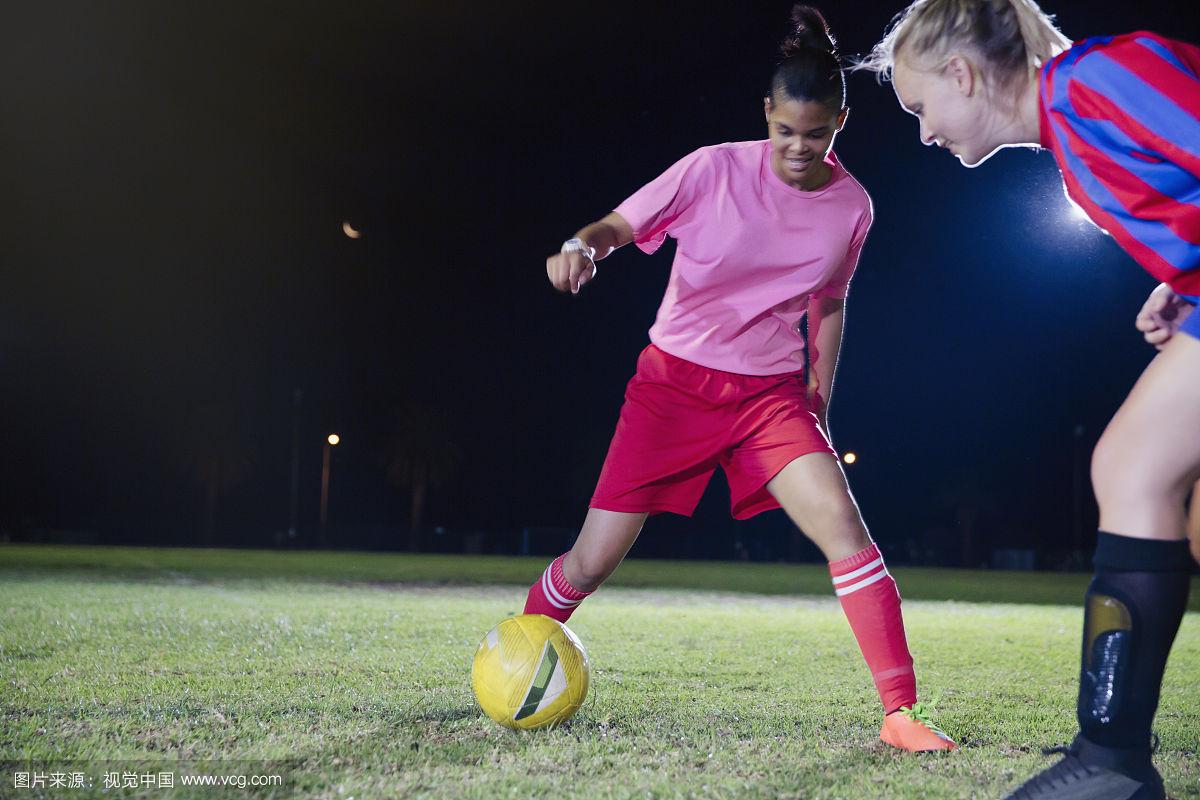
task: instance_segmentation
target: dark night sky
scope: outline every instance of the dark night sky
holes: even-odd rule
[[[461,454],[454,478],[430,498],[430,521],[461,529],[507,530],[526,525],[576,525],[583,515],[628,379],[664,288],[674,247],[648,257],[629,247],[602,264],[599,282],[577,298],[559,296],[545,282],[543,259],[566,238],[697,146],[765,137],[760,99],[791,4],[767,1],[711,7],[640,3],[476,4],[419,2],[28,5],[10,13],[0,37],[4,194],[0,207],[0,527],[98,530],[111,540],[192,542],[203,500],[185,471],[190,442],[207,435],[238,441],[253,467],[221,503],[222,542],[259,543],[286,524],[292,388],[305,390],[302,523],[314,520],[322,436],[339,431],[331,516],[342,525],[404,526],[408,500],[383,480],[382,452],[395,406],[420,403]],[[1152,282],[1104,234],[1070,217],[1050,155],[1010,150],[973,172],[918,143],[915,123],[869,75],[848,81],[852,115],[835,149],[876,202],[876,220],[852,289],[832,417],[835,445],[862,453],[850,479],[877,539],[892,544],[953,521],[953,498],[975,497],[1002,543],[1026,544],[1066,535],[1070,524],[1072,429],[1082,423],[1087,450],[1151,355],[1131,323]],[[1048,6],[1072,37],[1147,28],[1196,42],[1200,32],[1183,18],[1190,1],[1142,4],[1063,1]],[[656,519],[646,533],[663,547],[697,529],[717,538],[787,528],[778,512],[743,529],[730,523],[719,479],[692,526]],[[867,51],[900,5],[875,1],[819,3],[848,54]],[[343,218],[365,231],[358,242],[342,236]]]

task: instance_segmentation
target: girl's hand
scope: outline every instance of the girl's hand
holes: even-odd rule
[[[560,292],[570,291],[576,295],[583,286],[593,280],[597,273],[595,261],[606,257],[618,248],[634,240],[634,233],[628,222],[614,210],[601,219],[586,226],[565,242],[559,252],[547,258],[547,276],[553,286]]]
[[[1146,342],[1161,350],[1177,331],[1182,323],[1193,310],[1193,306],[1173,291],[1168,284],[1162,283],[1153,290],[1136,317],[1135,327],[1142,332]]]
[[[810,384],[808,391],[808,399],[813,412],[817,418],[818,424],[822,432],[824,433],[827,440],[831,441],[828,426],[827,414],[828,408],[826,403],[817,390],[814,385]]]
[[[549,280],[556,289],[561,292],[569,291],[573,294],[577,294],[583,286],[592,280],[596,274],[596,269],[593,261],[583,251],[557,253],[547,258],[546,267]]]

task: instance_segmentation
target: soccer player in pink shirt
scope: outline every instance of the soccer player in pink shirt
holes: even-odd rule
[[[763,108],[769,139],[704,147],[684,157],[600,220],[582,228],[546,261],[549,280],[559,291],[577,293],[596,276],[595,263],[630,241],[651,254],[671,235],[678,245],[666,293],[627,391],[616,430],[581,532],[571,550],[553,561],[530,590],[524,612],[545,614],[563,622],[620,564],[650,513],[669,512],[690,516],[718,464],[729,479],[733,517],[743,519],[780,506],[828,558],[834,586],[885,707],[880,739],[908,751],[951,750],[956,745],[932,723],[917,699],[913,660],[908,649],[897,588],[865,526],[828,437],[826,418],[841,339],[846,293],[872,219],[871,199],[832,153],[832,144],[847,119],[843,70],[822,16],[811,7],[794,7],[795,34],[786,41]],[[807,314],[808,340],[799,331]]]
[[[1150,273],[1163,282],[1147,302],[1136,324],[1160,348],[1099,440],[1092,459],[1092,480],[1101,513],[1093,579],[1086,593],[1077,716],[1080,731],[1061,759],[1010,794],[1015,800],[1160,800],[1166,794],[1152,762],[1152,725],[1167,658],[1186,607],[1192,565],[1186,538],[1186,497],[1200,473],[1200,314],[1194,310],[1200,275],[1200,48],[1147,31],[1085,39],[1071,44],[1032,0],[915,0],[861,65],[891,78],[901,105],[919,119],[921,141],[947,148],[966,166],[976,166],[1005,146],[1043,147],[1055,155],[1069,198]]]

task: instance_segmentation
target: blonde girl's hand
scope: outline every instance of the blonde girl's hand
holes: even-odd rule
[[[1193,306],[1173,291],[1168,284],[1162,283],[1153,290],[1136,317],[1135,327],[1143,333],[1145,341],[1160,350],[1174,335],[1192,310]]]

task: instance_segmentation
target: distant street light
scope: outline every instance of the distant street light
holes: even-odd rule
[[[340,437],[336,434],[329,434],[324,447],[321,485],[320,508],[320,522],[323,538],[328,515],[328,501],[331,467],[331,458],[332,448],[340,443]]]
[[[849,451],[844,454],[842,459],[844,463],[849,464],[853,464],[857,461],[858,457],[856,453],[852,451]]]

